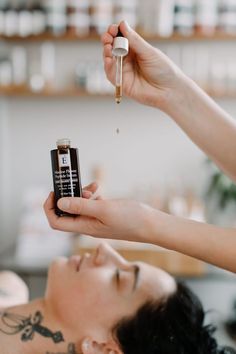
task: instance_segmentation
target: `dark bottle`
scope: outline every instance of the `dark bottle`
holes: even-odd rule
[[[70,139],[61,139],[57,141],[57,149],[51,151],[51,155],[52,169],[54,188],[55,198],[55,211],[56,215],[61,216],[72,216],[71,214],[63,212],[57,207],[57,203],[60,198],[65,197],[81,197],[82,195],[81,182],[78,153],[78,149],[70,147]]]

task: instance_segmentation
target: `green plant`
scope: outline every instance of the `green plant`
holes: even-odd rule
[[[213,171],[208,188],[206,196],[208,197],[212,197],[213,195],[217,195],[219,205],[221,209],[224,209],[229,202],[235,202],[236,204],[236,185],[220,170],[210,161],[209,161],[212,167]]]

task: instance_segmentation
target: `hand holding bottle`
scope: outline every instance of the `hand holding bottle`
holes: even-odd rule
[[[180,89],[182,83],[186,78],[179,68],[160,51],[149,44],[132,29],[129,26],[126,22],[122,22],[119,27],[119,28],[122,33],[129,41],[129,54],[124,58],[123,69],[123,90],[124,94],[144,104],[160,108],[164,111],[171,102],[171,100]],[[115,79],[116,67],[115,59],[112,54],[112,48],[114,39],[118,32],[118,25],[111,25],[106,33],[103,35],[102,40],[104,47],[104,65],[107,77],[115,85]]]
[[[50,226],[54,229],[96,236],[97,237],[119,239],[124,239],[132,241],[147,242],[151,241],[147,239],[147,235],[149,228],[149,220],[154,209],[140,202],[129,200],[104,200],[99,197],[93,200],[93,192],[91,192],[91,187],[87,187],[83,192],[83,198],[69,197],[71,198],[63,198],[58,201],[58,205],[60,209],[67,213],[79,216],[69,217],[58,217],[55,213],[54,197],[52,192],[49,196],[44,205],[44,209],[48,219]],[[159,212],[163,216],[167,214]],[[92,190],[95,191],[96,187]]]

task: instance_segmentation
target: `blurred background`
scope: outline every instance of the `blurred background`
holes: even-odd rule
[[[236,0],[47,0],[43,1],[23,0],[0,0],[0,210],[0,269],[13,269],[27,281],[33,298],[43,293],[48,263],[57,255],[66,255],[92,249],[96,243],[93,239],[79,235],[69,235],[50,230],[42,210],[42,204],[52,187],[50,153],[59,138],[71,138],[72,146],[79,148],[82,182],[84,186],[95,179],[100,185],[101,192],[107,197],[134,198],[173,214],[225,226],[236,226],[236,187],[226,176],[222,174],[167,116],[157,110],[140,105],[126,98],[117,106],[114,99],[114,89],[104,75],[100,37],[110,23],[117,23],[124,19],[148,41],[163,51],[226,110],[236,117]],[[235,348],[236,328],[236,288],[235,275],[181,255],[151,246],[110,241],[114,246],[130,259],[140,258],[163,267],[177,276],[185,279],[202,300],[207,310],[213,310],[209,317],[219,328],[217,335],[222,344],[232,344]]]

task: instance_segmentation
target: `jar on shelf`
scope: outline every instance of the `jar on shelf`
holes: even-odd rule
[[[154,9],[154,17],[153,32],[159,36],[164,37],[169,37],[173,34],[174,28],[174,18],[175,0],[160,0],[155,4]]]
[[[232,34],[236,34],[236,0],[222,0],[220,1],[219,10],[219,29],[226,33]]]
[[[7,0],[1,0],[0,3],[0,35],[4,35],[5,33],[5,15],[7,4]]]
[[[19,22],[18,32],[17,34],[22,37],[26,37],[32,35],[33,33],[33,19],[32,6],[30,1],[26,0],[27,1],[22,1],[21,0],[18,14]]]
[[[67,21],[66,4],[67,6],[66,0],[46,0],[44,3],[45,8],[47,13],[47,27],[49,32],[56,36],[59,36],[65,34],[67,29]]]
[[[99,34],[101,34],[106,31],[107,27],[112,23],[113,23],[114,15],[114,0],[91,0],[91,28]]]
[[[114,5],[115,14],[114,17],[115,23],[119,23],[123,20],[126,20],[132,28],[136,28],[138,20],[137,15],[137,9],[138,5],[137,0],[128,0],[130,1],[124,0],[115,0]]]
[[[12,67],[10,59],[7,57],[3,58],[0,58],[0,87],[7,87],[11,86],[13,82],[13,78]]]
[[[212,35],[215,33],[218,23],[219,18],[218,17],[218,2],[215,0],[197,0],[196,7],[196,32],[207,36],[208,35]]]
[[[74,0],[69,0],[68,3],[67,13],[68,19],[68,28],[69,32],[75,35],[82,36],[90,35],[89,34],[90,30],[90,1],[88,0],[80,0],[82,1]]]
[[[17,7],[12,5],[7,2],[5,7],[4,10],[4,30],[3,28],[4,35],[9,37],[14,36],[18,34],[18,27],[19,19],[18,14]]]
[[[195,15],[194,0],[176,0],[175,3],[174,24],[174,26],[175,32],[185,36],[192,35],[194,31],[195,19]]]
[[[40,1],[39,1],[35,3],[32,9],[32,29],[33,35],[38,35],[44,33],[46,30],[46,14],[45,10],[42,5]]]

